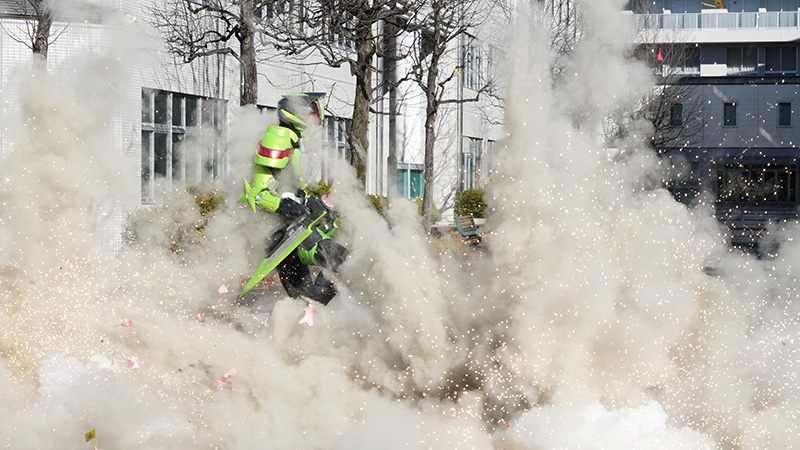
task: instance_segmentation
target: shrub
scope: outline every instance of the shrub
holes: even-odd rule
[[[193,195],[201,216],[205,217],[216,210],[223,200],[218,194],[217,190],[211,190],[207,192],[203,192],[196,188],[193,187],[186,190]]]
[[[388,199],[385,197],[380,197],[373,195],[367,195],[367,199],[373,207],[381,216],[385,217],[385,211],[388,204]],[[437,208],[433,204],[432,219],[434,223],[438,221],[441,217],[441,215]],[[422,206],[423,198],[410,199],[416,202],[418,209],[418,214],[422,216]]]
[[[186,251],[191,248],[201,245],[204,238],[204,233],[210,216],[224,201],[215,190],[203,191],[196,188],[190,188],[186,191],[193,196],[197,214],[186,208],[189,204],[178,202],[169,203],[136,210],[129,213],[123,232],[123,236],[128,245],[141,248],[145,241],[149,240],[148,234],[155,239],[155,244],[168,246],[171,252],[178,254]],[[164,230],[154,236],[144,230]]]
[[[375,195],[367,195],[368,200],[373,207],[381,216],[385,217],[385,209],[388,203],[387,198],[383,197],[379,197]]]
[[[330,194],[331,190],[330,186],[323,182],[319,182],[318,184],[312,186],[312,185],[307,186],[306,191],[309,195],[312,195],[316,197],[321,198],[325,195]]]
[[[457,216],[472,215],[476,218],[485,218],[486,210],[486,205],[482,189],[468,189],[456,194],[454,206],[454,214]]]
[[[441,215],[439,211],[436,207],[434,202],[432,206],[432,218],[431,216],[432,223],[436,223],[441,219]],[[415,199],[416,203],[418,207],[418,213],[421,217],[423,210],[423,198],[420,197]]]

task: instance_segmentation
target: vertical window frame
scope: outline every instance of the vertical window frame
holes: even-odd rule
[[[736,102],[725,102],[723,105],[723,118],[722,123],[723,127],[729,128],[733,128],[738,126],[738,106]]]
[[[683,110],[683,104],[679,102],[671,103],[670,110],[670,127],[680,127],[684,125]]]
[[[797,46],[769,46],[765,48],[765,74],[792,74],[797,73]]]
[[[350,130],[352,125],[352,119],[338,117],[326,114],[325,120],[322,125],[323,129],[321,130],[320,137],[324,151],[335,151],[335,155],[331,157],[349,162],[352,156],[347,138],[350,134]],[[324,162],[329,158],[324,158],[322,166],[322,181],[327,183],[329,178],[328,162]]]
[[[793,116],[792,103],[790,102],[779,102],[777,108],[777,127],[782,128],[791,128],[793,124],[792,117]]]
[[[484,65],[482,60],[483,56],[481,51],[481,47],[478,40],[473,37],[469,37],[467,42],[464,46],[463,52],[464,78],[464,87],[473,90],[480,90],[483,86],[484,82],[483,69]]]
[[[157,190],[157,179],[163,179],[161,186],[165,192],[178,187],[188,187],[203,181],[213,181],[222,175],[222,168],[226,156],[216,143],[212,143],[204,159],[196,150],[189,156],[184,150],[188,148],[183,145],[187,137],[204,129],[210,129],[217,134],[225,133],[227,110],[227,100],[206,98],[156,89],[142,88],[142,96],[141,159],[140,163],[141,175],[141,203],[146,205],[157,204],[163,201],[160,194],[161,189]],[[191,116],[188,110],[192,104],[196,106]],[[189,157],[195,157],[194,165],[189,162]],[[204,114],[209,115],[204,119]]]
[[[727,48],[727,59],[726,63],[728,75],[735,75],[739,74],[743,75],[756,74],[758,70],[758,51],[757,47],[749,46],[736,46]]]
[[[479,188],[480,180],[482,158],[484,149],[485,142],[483,138],[478,138],[465,136],[466,142],[465,149],[462,154],[461,165],[460,169],[462,174],[461,185],[462,190]]]

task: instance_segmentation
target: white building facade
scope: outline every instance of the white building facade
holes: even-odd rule
[[[70,14],[58,18],[52,33],[58,36],[50,46],[46,69],[57,76],[68,76],[89,55],[102,56],[119,66],[113,89],[115,108],[107,124],[118,151],[128,167],[119,172],[137,190],[126,193],[123,199],[103,210],[107,238],[115,248],[128,211],[139,206],[163,203],[170,191],[244,175],[232,172],[238,161],[251,160],[253,148],[244,148],[238,136],[240,74],[237,59],[223,55],[209,57],[184,65],[176,63],[152,27],[152,3],[135,0],[68,1]],[[259,67],[258,103],[264,114],[264,128],[276,120],[273,111],[282,94],[293,92],[326,92],[326,128],[321,137],[340,158],[348,156],[347,137],[350,126],[354,83],[348,67],[335,68],[288,58],[264,58]],[[488,125],[485,102],[451,106],[441,112],[442,131],[437,145],[435,203],[441,211],[452,207],[454,192],[482,184],[481,161],[502,136],[499,107],[492,111],[494,125]],[[388,196],[388,172],[397,170],[399,196],[421,197],[424,138],[420,121],[424,116],[424,103],[415,95],[413,86],[405,86],[398,121],[398,167],[388,167],[388,99],[378,100],[370,126],[370,145],[367,160],[366,194]],[[19,0],[0,0],[0,20],[4,32],[0,34],[0,101],[5,106],[0,121],[0,153],[7,154],[17,145],[11,130],[23,116],[19,77],[10,76],[19,67],[30,69],[32,55],[22,38],[31,21],[19,8]],[[489,77],[489,44],[480,49],[475,38],[463,38],[453,50],[453,58],[465,58],[469,68],[452,83],[452,98],[466,98],[479,79]],[[268,50],[269,42],[262,42],[262,57]],[[449,68],[457,59],[447,62]]]

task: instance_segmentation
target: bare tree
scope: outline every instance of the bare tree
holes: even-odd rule
[[[646,45],[640,46],[637,53],[647,55],[642,58],[647,60],[657,76],[655,90],[644,100],[643,117],[654,126],[650,143],[655,149],[675,148],[682,147],[688,144],[692,137],[701,132],[703,126],[702,113],[706,100],[700,87],[690,83],[691,78],[687,77],[687,73],[699,72],[699,58],[698,49],[693,45],[682,43],[670,43],[662,46]]]
[[[565,61],[572,52],[577,42],[581,40],[584,34],[581,12],[576,4],[576,0],[536,0],[544,6],[540,11],[548,16],[545,22],[548,26],[549,45],[555,58],[553,65],[553,74],[554,80],[562,73]]]
[[[54,42],[63,31],[58,32],[53,36],[51,32],[53,26],[54,12],[50,2],[46,0],[15,0],[14,9],[17,14],[25,20],[25,28],[20,35],[10,30],[4,29],[5,32],[14,40],[25,45],[36,55],[39,62],[46,61],[50,44]]]
[[[465,98],[453,95],[453,90],[448,88],[456,78],[461,76],[463,71],[475,69],[467,66],[474,62],[467,57],[457,58],[458,66],[453,65],[445,56],[460,39],[474,39],[466,33],[481,26],[490,15],[492,6],[489,2],[478,0],[427,0],[424,8],[419,11],[408,24],[406,29],[416,32],[416,40],[411,56],[413,61],[410,77],[420,88],[425,98],[425,130],[423,216],[423,226],[426,231],[430,231],[432,224],[433,200],[433,189],[435,176],[434,155],[437,138],[436,123],[443,106],[456,103],[475,102],[490,91],[493,83],[491,79],[477,81],[472,87],[475,93],[473,97]],[[458,52],[466,51],[460,44],[456,46]]]
[[[694,136],[701,132],[703,127],[703,108],[706,102],[700,87],[692,83],[690,74],[699,72],[699,53],[694,45],[678,42],[658,42],[663,40],[651,37],[650,42],[644,42],[636,47],[633,52],[633,57],[644,62],[650,67],[654,77],[655,86],[640,93],[638,100],[613,112],[603,125],[606,141],[617,142],[627,139],[632,132],[639,131],[637,122],[644,121],[650,128],[645,138],[654,149],[660,150],[685,147]]]
[[[43,59],[47,59],[47,55],[49,47],[49,41],[53,18],[51,10],[48,6],[44,4],[44,0],[28,0],[28,4],[30,4],[34,12],[34,15],[37,19],[35,28],[33,32],[31,49],[35,55],[39,55]]]
[[[153,6],[153,25],[164,36],[169,52],[184,63],[189,63],[198,59],[216,55],[230,55],[240,63],[241,79],[240,105],[256,105],[258,98],[258,76],[255,41],[258,23],[256,0],[168,0],[164,2],[155,2]]]
[[[696,47],[682,42],[675,36],[662,35],[656,30],[643,30],[638,37],[639,45],[632,49],[631,56],[646,63],[655,77],[655,88],[633,93],[637,97],[621,104],[619,108],[609,112],[602,126],[605,139],[612,146],[633,134],[643,132],[641,125],[646,123],[648,127],[645,137],[653,148],[659,149],[680,147],[686,145],[690,138],[702,130],[702,109],[705,102],[700,88],[692,84],[686,75],[699,70],[699,54]],[[585,33],[581,10],[576,0],[535,0],[544,7],[539,10],[547,16],[549,43],[554,55],[553,82],[558,83],[564,64],[570,57],[577,43],[583,39]]]
[[[284,55],[308,55],[315,54],[321,56],[325,63],[333,67],[348,66],[355,80],[355,90],[351,132],[348,139],[352,152],[351,165],[356,168],[357,176],[363,183],[366,177],[366,157],[369,145],[368,135],[372,106],[377,93],[384,92],[380,85],[376,89],[373,76],[377,71],[376,59],[386,56],[382,25],[395,18],[413,14],[416,3],[412,0],[281,0],[277,1],[265,1],[261,5],[265,19],[262,23],[262,31],[269,36],[273,47]]]

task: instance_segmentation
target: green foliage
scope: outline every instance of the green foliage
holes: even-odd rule
[[[211,190],[207,192],[203,192],[196,188],[193,187],[186,190],[194,196],[197,205],[199,209],[200,214],[204,217],[217,209],[217,208],[223,201],[216,190]]]
[[[432,206],[432,211],[431,216],[432,223],[438,222],[441,218],[441,214],[434,204]],[[419,197],[414,199],[418,207],[418,214],[421,216],[423,212],[423,198]]]
[[[455,195],[454,213],[456,216],[471,215],[476,218],[486,218],[486,204],[484,200],[484,193],[482,189],[468,189]]]
[[[367,199],[373,207],[381,216],[385,217],[386,209],[388,205],[388,199],[385,197],[380,197],[373,195],[367,195]],[[432,221],[435,222],[439,221],[441,217],[441,214],[438,210],[434,204],[432,207]],[[422,216],[422,206],[423,198],[416,198],[410,200],[416,202],[418,209],[418,214]]]
[[[179,254],[202,244],[206,227],[213,212],[217,210],[224,200],[216,190],[202,191],[196,188],[191,188],[186,191],[193,196],[194,202],[184,203],[179,201],[136,210],[131,212],[128,216],[123,233],[124,240],[133,247],[144,248],[145,242],[161,247],[168,247],[172,253]]]
[[[373,207],[381,216],[385,217],[385,210],[388,204],[388,200],[384,197],[380,197],[373,195],[367,195],[368,200]]]
[[[306,192],[310,195],[320,198],[324,196],[330,194],[331,190],[330,186],[323,182],[319,182],[318,184],[311,186],[306,187]]]

